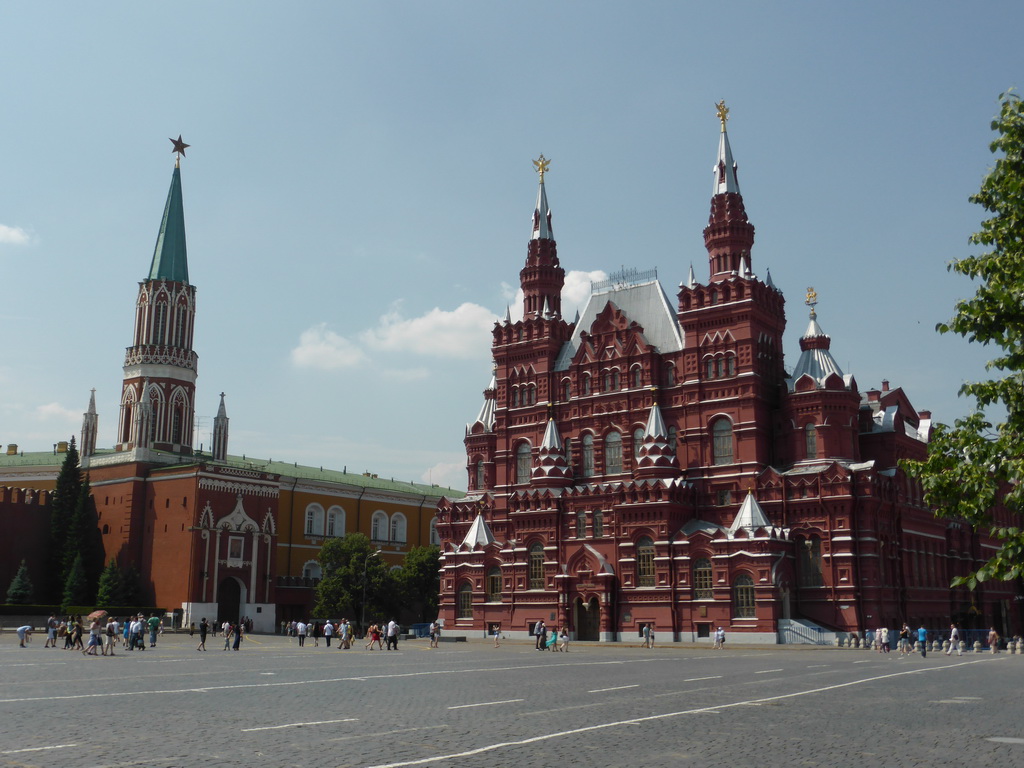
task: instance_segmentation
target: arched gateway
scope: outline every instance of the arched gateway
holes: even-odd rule
[[[582,597],[578,597],[574,603],[574,612],[573,621],[576,633],[576,639],[583,641],[599,641],[600,613],[599,600],[595,596],[585,603]]]

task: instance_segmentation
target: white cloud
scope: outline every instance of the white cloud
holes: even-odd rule
[[[440,357],[470,359],[486,357],[490,346],[492,326],[497,319],[491,311],[479,305],[466,302],[452,311],[435,308],[417,318],[406,318],[401,315],[399,303],[389,312],[381,317],[378,327],[364,331],[361,335],[361,340],[366,347],[392,352],[407,352]]]
[[[461,462],[439,462],[430,467],[420,478],[420,482],[437,485],[443,487],[464,488],[467,481],[465,461]]]
[[[0,244],[24,245],[30,243],[31,237],[27,231],[19,227],[13,227],[0,224]]]
[[[335,370],[360,366],[367,360],[365,352],[358,346],[344,337],[327,328],[326,322],[308,329],[301,334],[298,346],[291,350],[291,360],[296,367],[326,370]]]
[[[591,283],[605,281],[608,276],[603,270],[597,270],[586,272],[574,270],[566,273],[561,295],[562,303],[562,316],[568,321],[572,321],[576,311],[582,309],[591,295]],[[509,301],[510,311],[510,318],[515,323],[523,318],[524,293],[521,287],[514,289],[509,283],[502,283],[502,294]]]
[[[566,319],[571,320],[577,309],[581,309],[591,295],[591,283],[600,282],[608,279],[608,275],[603,270],[596,270],[587,272],[574,270],[567,273],[562,291],[562,314]]]

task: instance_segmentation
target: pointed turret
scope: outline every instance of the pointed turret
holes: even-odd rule
[[[538,454],[537,463],[532,471],[533,485],[538,486],[548,487],[557,486],[566,486],[572,483],[567,461],[565,456],[563,443],[556,424],[553,418],[549,417],[542,442]]]
[[[678,474],[668,437],[668,432],[659,406],[656,401],[651,407],[646,425],[643,442],[638,451],[636,477],[670,477]]]
[[[539,187],[537,201],[533,216],[533,223],[526,264],[519,274],[524,295],[524,320],[548,317],[556,319],[561,317],[561,294],[565,274],[558,261],[556,244],[553,235],[551,223],[551,211],[547,201],[544,178],[550,162],[542,155],[534,163],[539,176]]]
[[[216,461],[225,461],[228,453],[229,421],[226,413],[225,400],[225,393],[220,393],[220,403],[217,415],[214,419],[213,432],[212,458]]]
[[[176,161],[148,277],[139,284],[133,344],[126,351],[117,444],[117,451],[150,448],[182,454],[192,450],[195,385],[199,358],[193,349],[196,286],[189,284],[180,175],[180,164]],[[180,138],[171,140],[180,159],[187,145]]]
[[[718,104],[718,114],[721,124],[721,134],[717,160],[714,169],[714,181],[709,222],[704,231],[705,246],[709,254],[711,281],[717,281],[727,279],[734,274],[741,274],[741,261],[745,255],[749,262],[749,256],[754,240],[754,227],[748,221],[737,178],[737,166],[733,158],[726,127],[729,112],[723,101]]]
[[[492,371],[492,377],[484,392],[484,401],[476,419],[467,429],[467,432],[471,431],[472,427],[477,424],[481,425],[484,431],[489,433],[494,431],[496,421],[495,416],[495,410],[497,391],[497,386],[496,373]]]
[[[180,168],[177,163],[174,169],[155,248],[148,279],[173,281],[187,284],[189,283]]]
[[[97,431],[98,427],[98,416],[95,403],[95,389],[92,388],[87,412],[83,414],[83,424],[81,432],[80,445],[80,456],[84,459],[95,453]]]
[[[495,543],[496,540],[482,514],[478,513],[474,521],[462,542],[461,548],[471,550],[477,547],[486,547],[491,544]]]
[[[808,327],[800,340],[801,355],[792,373],[786,380],[790,392],[796,388],[798,380],[804,376],[810,376],[817,388],[825,387],[828,379],[834,375],[842,379],[844,389],[850,389],[852,385],[852,376],[844,373],[830,352],[831,339],[822,329],[817,322],[815,308],[817,295],[813,288],[808,288],[806,304],[811,307]]]
[[[752,491],[749,492],[729,529],[730,536],[734,536],[740,529],[744,529],[748,534],[752,535],[760,528],[772,528],[771,523],[764,511],[755,498]]]

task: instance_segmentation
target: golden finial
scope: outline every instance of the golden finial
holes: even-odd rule
[[[817,293],[813,287],[808,287],[807,290],[805,304],[811,307],[811,318],[816,317],[815,307],[817,303]]]
[[[724,134],[726,130],[726,123],[728,119],[729,110],[726,106],[723,99],[716,104],[716,113],[721,123],[721,130]]]
[[[533,163],[539,175],[542,184],[544,176],[547,171],[551,161],[545,158],[543,154],[541,154],[538,159],[533,161]]]

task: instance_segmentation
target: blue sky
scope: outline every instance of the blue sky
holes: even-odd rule
[[[198,441],[206,445],[222,390],[231,420],[230,452],[465,487],[463,429],[479,409],[490,372],[490,326],[515,299],[537,186],[531,160],[542,153],[553,160],[546,180],[560,258],[571,279],[563,310],[570,318],[592,279],[625,267],[655,268],[671,300],[692,262],[699,280],[708,274],[703,242],[718,135],[713,103],[724,98],[731,109],[729,131],[747,211],[757,229],[752,268],[762,278],[767,268],[787,299],[786,361],[792,366],[807,319],[803,293],[813,284],[819,295],[818,317],[840,365],[866,390],[887,379],[940,421],[952,421],[970,408],[956,393],[963,380],[982,377],[991,351],[934,332],[972,285],[945,270],[948,261],[972,253],[967,241],[984,212],[967,202],[992,162],[990,124],[1000,92],[1021,83],[1021,3],[518,2],[344,3],[6,4],[1,12],[4,119],[0,125],[0,324],[0,442],[40,451],[78,432],[91,388],[97,389],[101,445],[113,444],[124,350],[130,344],[137,284],[147,273],[173,165],[169,136],[192,144],[182,167],[190,277],[197,287]]]

